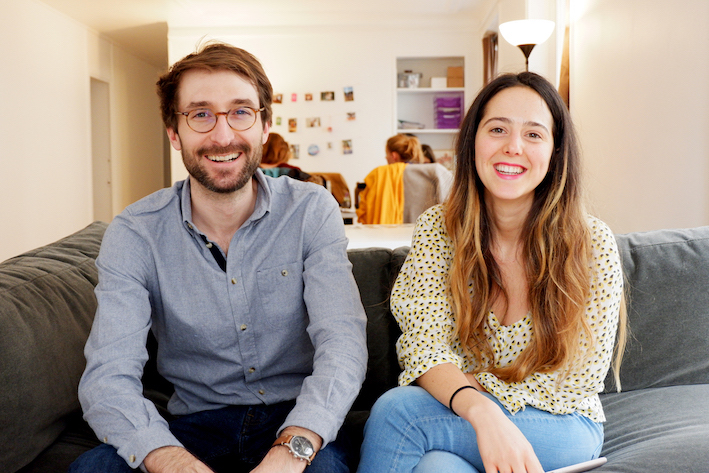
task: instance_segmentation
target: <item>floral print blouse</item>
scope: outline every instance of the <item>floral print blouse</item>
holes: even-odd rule
[[[605,418],[598,394],[604,389],[604,381],[612,359],[623,287],[622,267],[615,239],[607,225],[593,217],[589,217],[592,241],[593,261],[590,273],[592,279],[591,292],[586,305],[586,316],[592,335],[592,341],[582,333],[578,339],[588,354],[582,363],[575,363],[564,378],[561,372],[533,373],[521,381],[510,383],[502,381],[490,373],[478,373],[475,377],[486,390],[498,399],[512,415],[527,405],[555,414],[566,414],[577,412],[596,422],[603,422]],[[391,301],[392,311],[403,333],[397,343],[398,358],[403,371],[399,377],[399,385],[408,385],[434,366],[451,362],[465,372],[471,372],[477,365],[477,360],[467,357],[455,332],[455,319],[447,293],[448,274],[454,251],[444,225],[443,210],[440,205],[427,210],[418,220],[411,249],[392,290]],[[505,326],[490,311],[485,329],[495,354],[496,366],[505,366],[515,359],[528,344],[534,329],[530,315],[513,324]]]

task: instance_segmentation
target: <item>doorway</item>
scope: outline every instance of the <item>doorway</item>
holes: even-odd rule
[[[110,103],[109,86],[107,82],[91,78],[91,124],[92,146],[93,216],[94,220],[109,222],[113,219],[112,196],[112,190],[110,124]]]

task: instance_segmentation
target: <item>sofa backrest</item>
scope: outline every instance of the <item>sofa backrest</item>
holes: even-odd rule
[[[88,227],[59,241],[0,263],[0,376],[0,446],[0,471],[13,472],[27,464],[52,443],[66,427],[67,415],[79,409],[77,394],[78,381],[84,369],[83,347],[91,327],[96,305],[93,289],[97,281],[97,271],[94,263],[106,225],[102,223],[94,223]]]
[[[389,304],[389,297],[394,280],[405,257],[405,253],[382,248],[368,248],[348,250],[348,256],[353,266],[353,273],[359,289],[368,320],[367,327],[368,364],[367,375],[361,391],[352,408],[354,410],[368,411],[379,396],[392,387],[396,386],[399,370],[395,349],[395,343],[401,332],[391,314]]]
[[[627,290],[630,335],[621,370],[621,385],[624,392],[651,387],[709,383],[709,226],[686,229],[647,231],[616,236],[622,259]],[[607,393],[616,390],[610,372],[605,384]]]

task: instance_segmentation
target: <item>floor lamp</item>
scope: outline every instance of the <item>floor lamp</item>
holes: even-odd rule
[[[555,25],[553,21],[536,19],[519,20],[506,22],[499,25],[500,33],[507,42],[520,48],[525,56],[525,62],[526,70],[529,71],[528,59],[531,52],[536,45],[542,43],[548,39],[553,31]]]

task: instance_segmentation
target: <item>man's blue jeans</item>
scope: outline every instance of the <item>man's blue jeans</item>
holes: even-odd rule
[[[384,394],[375,404],[365,428],[365,439],[362,446],[358,473],[431,473],[435,472],[456,473],[481,473],[485,471],[478,451],[476,434],[470,423],[459,417],[420,387],[409,386],[395,388]],[[527,406],[525,410],[511,415],[490,395],[485,394],[497,403],[531,443],[537,456],[546,471],[592,459],[599,456],[603,443],[603,426],[579,414],[556,415]]]
[[[266,454],[276,438],[276,432],[294,406],[294,402],[285,402],[269,406],[233,406],[211,411],[204,411],[176,418],[170,422],[170,430],[187,449],[216,472],[233,473],[248,472],[255,468]],[[69,473],[133,473],[140,470],[134,470],[120,457],[113,446],[104,444],[83,454],[69,467]],[[336,441],[329,444],[317,454],[312,464],[306,468],[305,473],[349,473],[346,441],[340,437]]]

